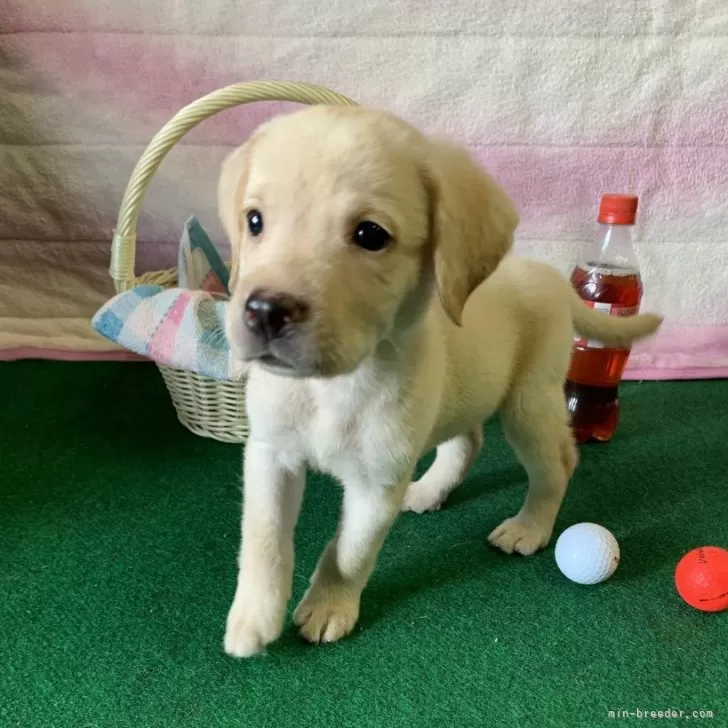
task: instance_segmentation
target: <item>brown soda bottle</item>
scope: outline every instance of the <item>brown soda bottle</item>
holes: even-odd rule
[[[587,305],[615,316],[629,316],[637,313],[642,299],[643,286],[632,241],[632,230],[636,217],[638,198],[633,195],[606,194],[602,197],[598,214],[599,232],[595,243],[573,270],[571,277],[572,284]],[[566,397],[575,439],[581,444],[591,441],[605,442],[610,440],[618,424],[620,409],[618,388],[631,350],[607,348],[601,342],[576,337],[566,384]]]

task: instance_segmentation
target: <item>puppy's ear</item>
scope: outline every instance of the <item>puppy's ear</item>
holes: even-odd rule
[[[239,269],[240,247],[242,232],[242,204],[245,186],[247,181],[250,153],[250,141],[230,153],[223,161],[218,186],[218,210],[221,222],[229,240],[231,249],[231,268],[229,288],[232,293],[236,283]]]
[[[426,178],[431,200],[431,230],[436,284],[442,305],[453,322],[460,325],[465,304],[470,295],[494,270],[512,246],[513,235],[518,223],[518,215],[512,202],[501,187],[476,163],[464,149],[439,141],[429,143]]]

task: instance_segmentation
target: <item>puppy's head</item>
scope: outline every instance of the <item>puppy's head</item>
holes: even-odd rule
[[[429,300],[434,280],[444,309],[455,323],[459,323],[468,295],[493,271],[510,246],[518,217],[504,192],[460,149],[428,140],[407,124],[385,114],[362,109],[317,106],[270,122],[224,161],[219,188],[219,209],[232,249],[231,298],[226,331],[236,353],[279,374],[291,376],[333,376],[351,372],[384,341],[417,322]]]

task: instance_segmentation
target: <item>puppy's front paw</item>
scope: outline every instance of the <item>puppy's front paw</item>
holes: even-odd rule
[[[300,635],[309,642],[316,643],[333,642],[347,635],[353,630],[359,615],[359,598],[353,595],[348,591],[341,588],[331,587],[319,587],[314,583],[309,589],[294,613],[293,618],[294,622],[300,629]]]
[[[409,512],[421,513],[439,510],[447,496],[447,490],[436,486],[434,487],[426,479],[410,483],[406,491],[401,510],[404,512],[411,511]]]
[[[270,643],[277,639],[282,631],[283,619],[283,610],[268,610],[252,606],[249,602],[236,600],[233,604],[228,615],[224,643],[225,652],[230,656],[240,658],[252,656],[262,651]]]
[[[509,554],[516,552],[525,555],[530,555],[547,545],[551,536],[552,528],[543,526],[536,520],[531,520],[520,515],[504,520],[496,529],[491,532],[488,538],[489,542],[494,546]]]

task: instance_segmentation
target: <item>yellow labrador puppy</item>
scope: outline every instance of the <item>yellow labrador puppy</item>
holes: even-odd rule
[[[508,553],[530,554],[548,543],[577,455],[568,424],[563,388],[574,332],[615,345],[625,345],[658,329],[659,316],[613,318],[584,306],[564,277],[547,265],[508,256],[518,216],[506,194],[462,149],[428,139],[405,123],[383,113],[363,109],[318,106],[269,122],[224,162],[219,189],[220,213],[233,249],[232,298],[226,327],[233,349],[251,364],[246,400],[252,433],[245,454],[242,540],[237,588],[227,623],[224,649],[238,658],[255,654],[280,635],[292,586],[294,528],[302,501],[307,466],[330,473],[344,484],[343,509],[339,529],[325,550],[293,619],[307,641],[329,643],[350,633],[358,619],[361,595],[388,532],[401,509],[419,512],[438,508],[466,474],[481,446],[483,421],[499,409],[507,437],[529,475],[528,492],[522,509],[491,532],[490,542]],[[409,483],[419,457],[437,445],[436,461],[420,481]]]

